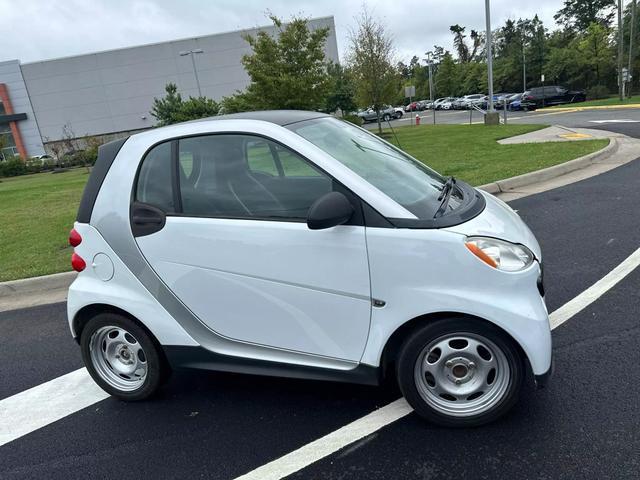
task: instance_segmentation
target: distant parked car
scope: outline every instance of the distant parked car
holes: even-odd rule
[[[472,94],[463,96],[459,99],[458,103],[461,109],[468,109],[474,106],[478,106],[482,101],[485,96],[484,94]]]
[[[406,111],[404,112],[410,112],[417,111],[419,110],[417,101],[414,101],[405,106],[404,110]]]
[[[447,99],[442,102],[439,107],[440,109],[445,110],[449,110],[453,109],[453,103],[459,99],[455,97],[447,97]]]
[[[450,109],[451,107],[452,102],[457,99],[454,97],[445,97],[437,99],[434,103],[434,108],[438,110],[443,109]],[[445,108],[444,106],[446,103],[447,107]]]
[[[357,115],[365,122],[374,122],[378,120],[378,115],[375,109],[370,107],[366,110],[360,111]],[[398,118],[397,113],[394,107],[388,106],[384,106],[384,108],[380,110],[380,120],[386,122],[394,118]]]
[[[422,100],[417,102],[418,106],[418,109],[421,111],[428,109],[431,102],[428,100]]]
[[[507,99],[508,105],[508,110],[516,111],[525,110],[535,110],[535,106],[522,106],[522,99],[523,93],[513,95]]]
[[[543,87],[535,87],[523,93],[521,101],[521,106],[529,108],[533,107],[538,108],[546,106],[565,104],[578,102],[582,102],[586,100],[586,94],[584,90],[577,90],[573,91],[563,86],[547,86]]]

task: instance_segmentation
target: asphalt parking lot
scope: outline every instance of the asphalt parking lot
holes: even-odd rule
[[[553,332],[556,373],[548,388],[539,391],[527,390],[516,407],[506,417],[489,426],[468,430],[449,430],[428,425],[411,414],[298,471],[291,478],[331,479],[462,478],[513,479],[638,479],[640,468],[640,385],[636,368],[640,363],[640,270],[636,270]],[[234,479],[303,446],[395,400],[399,394],[393,389],[215,373],[176,373],[157,399],[132,405],[108,398],[0,447],[0,479],[37,478],[137,478],[143,471],[146,477]],[[543,249],[548,308],[554,311],[598,281],[639,248],[640,159],[581,182],[510,202],[535,232]],[[82,367],[79,350],[68,333],[64,303],[0,313],[0,401]],[[608,123],[606,128],[640,137],[639,123]],[[578,126],[598,127],[591,120],[622,114],[607,110],[583,115]],[[619,119],[640,119],[640,111],[628,111]]]
[[[595,109],[578,111],[545,109],[527,112],[521,111],[507,111],[507,122],[520,123],[528,123],[557,124],[569,127],[591,128],[608,127],[612,125],[619,126],[627,126],[630,133],[619,131],[633,136],[633,132],[639,128],[636,123],[640,123],[640,109],[634,108],[624,108],[620,109]],[[475,123],[483,123],[483,117],[480,112],[463,110],[437,110],[436,115],[436,124],[469,124],[470,120]],[[415,123],[416,113],[420,115],[422,124],[433,124],[433,111],[428,110],[421,112],[405,113],[401,119],[390,121],[391,127],[404,126]],[[365,124],[365,128],[372,129],[378,128],[376,122]],[[389,127],[386,123],[382,127]]]

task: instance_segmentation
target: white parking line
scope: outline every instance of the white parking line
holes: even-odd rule
[[[640,247],[628,257],[620,264],[605,276],[590,287],[555,311],[550,316],[550,320],[551,328],[554,329],[568,320],[595,301],[608,291],[640,265]]]
[[[85,368],[82,368],[7,398],[0,401],[0,446],[41,428],[100,401],[109,395],[96,385]]]
[[[94,383],[85,368],[82,368],[7,398],[0,400],[0,446],[1,446],[105,399],[109,396]],[[409,414],[412,410],[403,399],[399,399],[331,433],[250,472],[236,480],[262,479],[279,479],[291,474],[359,440]],[[555,328],[574,316],[599,298],[640,265],[640,249],[638,249],[603,278],[550,315],[551,329]]]
[[[412,410],[405,400],[401,398],[325,436],[235,479],[236,480],[277,480],[292,474],[390,424],[409,414]],[[550,314],[550,323],[552,330],[568,320],[595,301],[635,269],[640,263],[640,247],[612,271],[589,288],[554,312]]]
[[[412,410],[405,400],[401,398],[343,427],[261,467],[237,478],[236,480],[276,480],[296,472],[309,465],[372,433],[389,424],[409,414]]]

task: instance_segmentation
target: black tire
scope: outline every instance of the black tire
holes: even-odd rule
[[[397,112],[395,116],[396,119],[399,119],[403,117],[403,113],[401,112]]]
[[[160,346],[148,333],[135,322],[128,317],[114,313],[101,313],[89,320],[82,330],[80,343],[82,358],[87,369],[94,381],[104,390],[111,395],[125,401],[138,401],[146,399],[155,394],[169,376],[170,370]],[[109,384],[100,374],[93,363],[90,351],[90,345],[93,334],[103,327],[112,326],[121,328],[133,335],[143,349],[147,366],[147,372],[146,377],[140,387],[130,391],[122,391]]]
[[[384,122],[388,122],[390,119],[390,115],[388,114],[384,114],[382,119]]]
[[[525,373],[525,364],[521,354],[514,341],[493,325],[478,319],[469,319],[462,316],[438,320],[430,323],[412,333],[404,342],[399,352],[396,364],[399,387],[407,401],[420,416],[432,423],[447,427],[473,427],[483,425],[494,421],[509,411],[517,401],[519,393],[523,385]],[[422,351],[428,344],[442,336],[453,333],[469,333],[481,336],[493,342],[504,354],[508,361],[510,373],[506,391],[492,408],[478,415],[462,417],[445,414],[435,409],[424,400],[417,387],[414,373],[416,363]]]

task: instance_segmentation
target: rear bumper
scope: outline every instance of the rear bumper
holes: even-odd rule
[[[550,368],[544,373],[539,375],[534,375],[535,384],[538,389],[542,389],[546,387],[554,373],[555,369],[555,363],[552,357]]]

